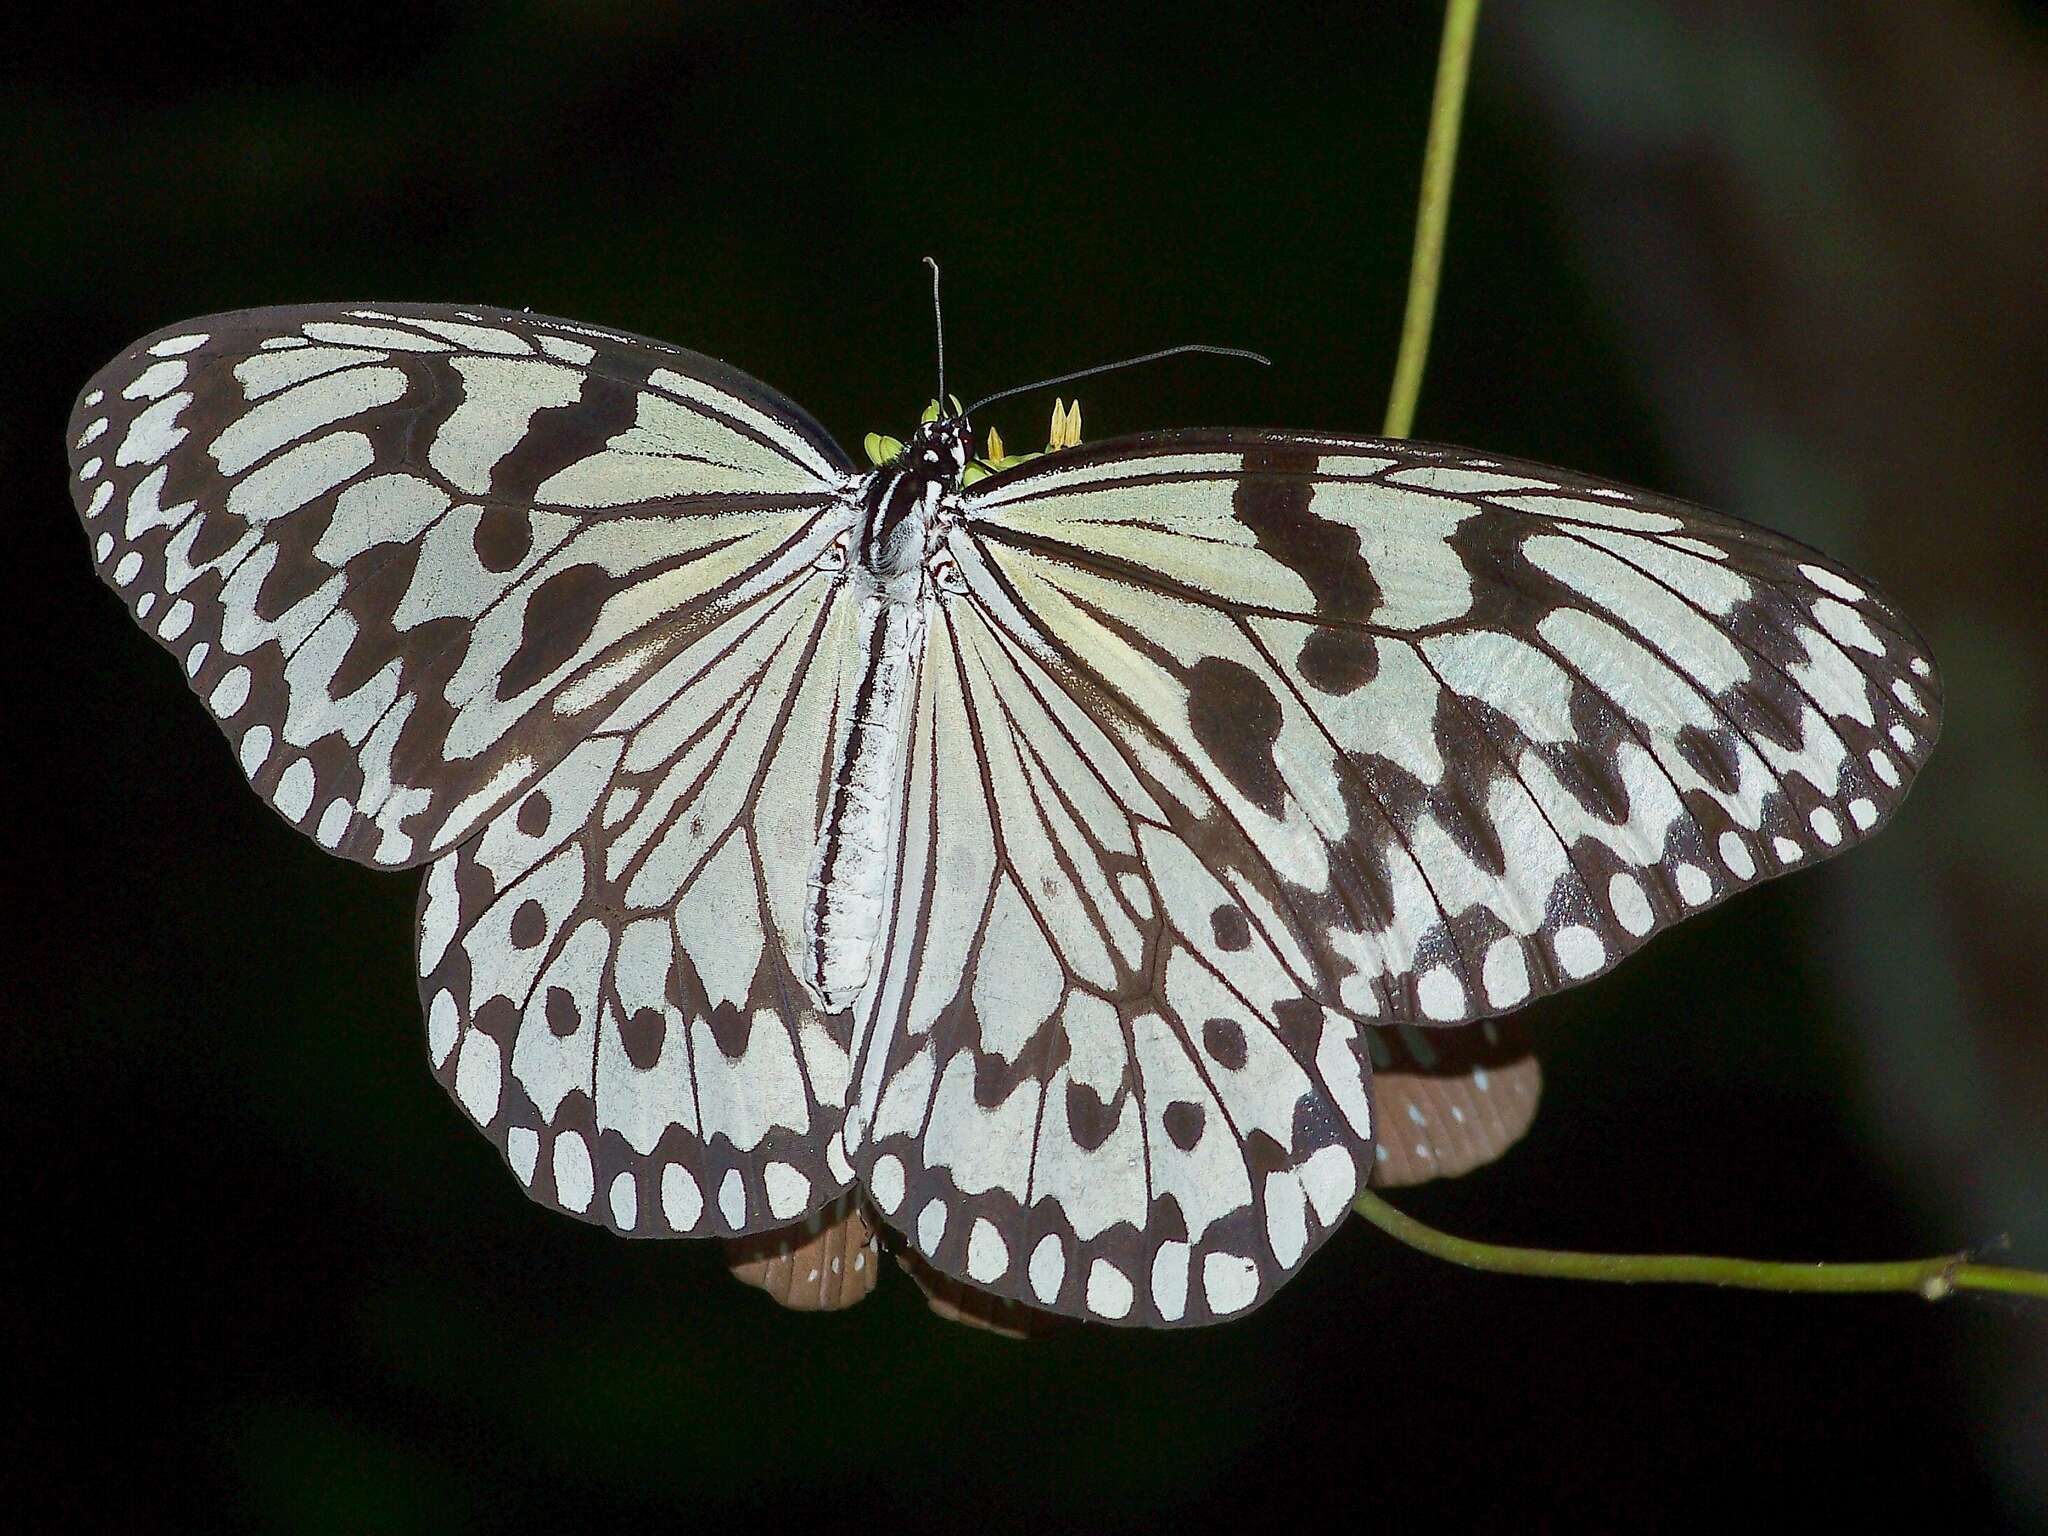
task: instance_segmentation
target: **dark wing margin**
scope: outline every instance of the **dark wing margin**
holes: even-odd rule
[[[98,569],[143,628],[174,654],[258,792],[296,826],[338,853],[381,868],[413,865],[453,845],[562,757],[628,684],[782,563],[826,510],[850,463],[797,406],[720,362],[658,342],[526,312],[435,305],[335,304],[253,310],[200,318],[147,336],[99,372],[80,394],[68,431],[73,490]]]

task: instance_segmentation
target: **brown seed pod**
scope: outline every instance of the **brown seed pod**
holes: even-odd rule
[[[1509,1017],[1451,1028],[1374,1028],[1367,1031],[1374,1069],[1376,1157],[1371,1181],[1376,1187],[1394,1187],[1463,1174],[1498,1158],[1527,1132],[1536,1110],[1541,1084],[1540,1068],[1519,1020]]]
[[[1011,1338],[1022,1339],[1040,1338],[1071,1325],[1072,1320],[1005,1297],[994,1295],[940,1272],[908,1248],[900,1248],[896,1255],[899,1265],[922,1288],[932,1312],[944,1319]]]
[[[852,1306],[873,1290],[880,1269],[875,1230],[860,1207],[858,1193],[850,1190],[803,1222],[792,1226],[724,1241],[727,1264],[735,1277],[766,1292],[782,1305],[797,1310],[837,1310]]]

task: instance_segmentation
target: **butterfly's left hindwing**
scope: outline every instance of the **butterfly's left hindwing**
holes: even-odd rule
[[[1179,748],[1137,717],[1076,700],[1085,680],[1041,661],[1015,640],[1015,615],[956,600],[936,614],[918,680],[903,788],[902,853],[878,976],[862,1006],[847,1143],[872,1201],[918,1252],[944,1272],[1033,1307],[1117,1324],[1192,1325],[1240,1313],[1265,1299],[1343,1219],[1372,1153],[1369,1071],[1361,1026],[1316,999],[1314,971],[1263,863],[1225,807],[1204,790]]]

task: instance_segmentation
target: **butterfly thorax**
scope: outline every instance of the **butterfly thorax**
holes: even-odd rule
[[[836,728],[825,806],[815,845],[805,913],[804,981],[819,1006],[834,1013],[853,1004],[869,978],[883,918],[886,890],[896,859],[897,789],[901,781],[905,701],[924,642],[932,556],[942,505],[956,492],[969,447],[964,422],[936,421],[923,425],[895,461],[876,470],[859,487],[858,514],[843,569],[855,645],[849,687]]]
[[[885,583],[897,580],[922,570],[941,503],[956,491],[968,459],[971,440],[966,423],[954,418],[923,423],[895,460],[870,474],[861,486],[858,537],[849,565]]]

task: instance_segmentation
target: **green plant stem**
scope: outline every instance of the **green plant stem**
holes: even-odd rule
[[[2048,1273],[1978,1264],[1964,1254],[1879,1263],[1795,1263],[1687,1255],[1610,1254],[1515,1247],[1456,1237],[1431,1227],[1387,1204],[1379,1195],[1367,1189],[1354,1204],[1359,1215],[1407,1246],[1465,1267],[1501,1273],[1616,1283],[1706,1284],[1739,1289],[1790,1292],[1884,1292],[1917,1294],[1930,1301],[1943,1299],[1960,1289],[2048,1298]]]
[[[1791,1292],[1886,1292],[1916,1294],[1932,1302],[1966,1289],[2048,1299],[2048,1273],[1979,1264],[1964,1254],[1883,1263],[1793,1263],[1688,1255],[1627,1255],[1527,1248],[1481,1242],[1444,1233],[1400,1212],[1368,1188],[1355,1202],[1356,1213],[1402,1243],[1448,1262],[1492,1272],[1616,1283],[1704,1284],[1743,1289]],[[1480,0],[1448,0],[1427,142],[1406,309],[1384,429],[1387,438],[1405,438],[1411,429],[1431,335],[1469,63]]]
[[[1425,152],[1417,223],[1401,340],[1385,419],[1384,436],[1404,439],[1410,433],[1430,343],[1471,52],[1481,0],[1448,0]]]

